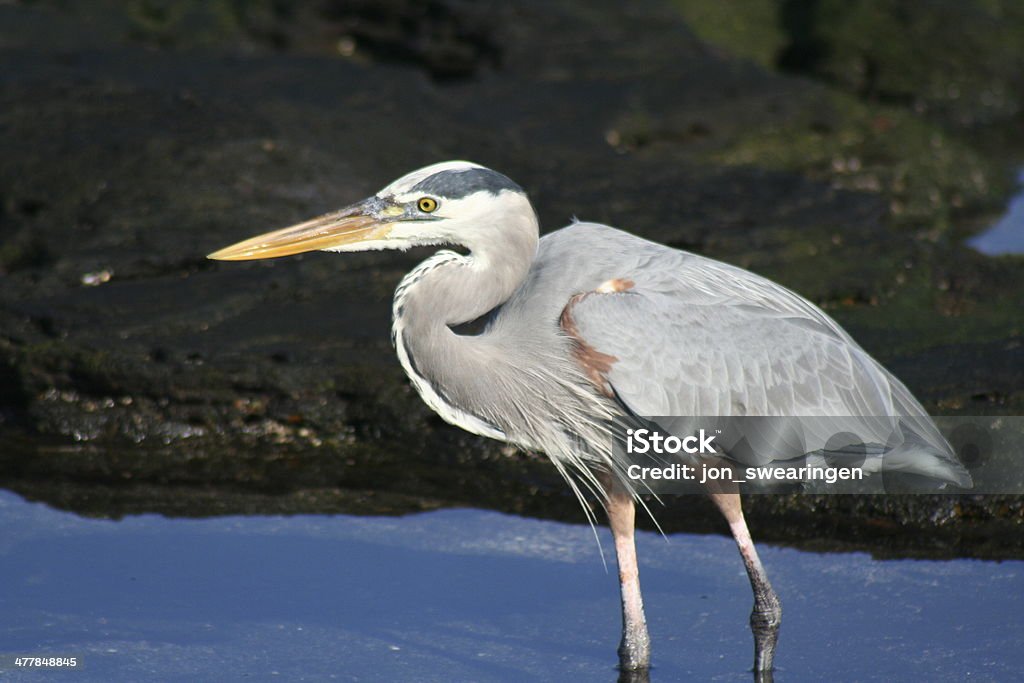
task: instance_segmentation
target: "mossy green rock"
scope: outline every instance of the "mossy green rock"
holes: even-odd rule
[[[953,125],[969,127],[1018,117],[1024,106],[1024,5],[1014,0],[931,0],[913,3],[891,0],[765,0],[710,2],[703,0],[674,0],[700,37],[739,56],[753,59],[766,66],[817,77],[866,100],[903,105]]]

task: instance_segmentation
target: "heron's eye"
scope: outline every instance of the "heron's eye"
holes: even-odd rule
[[[438,208],[438,204],[437,200],[430,197],[423,197],[418,200],[417,205],[420,211],[427,213],[432,213]]]

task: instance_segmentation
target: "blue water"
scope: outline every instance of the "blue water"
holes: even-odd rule
[[[1006,212],[995,224],[983,232],[971,238],[968,242],[970,246],[982,253],[989,255],[1014,254],[1024,253],[1024,167],[1019,171],[1018,180],[1020,187],[1020,192],[1012,199]]]
[[[1,652],[77,656],[83,668],[46,675],[7,669],[0,680],[139,681],[247,680],[434,681],[614,681],[619,615],[615,570],[605,571],[589,528],[466,509],[391,518],[337,516],[233,517],[196,520],[142,516],[116,521],[85,519],[0,491],[0,646]],[[873,681],[1024,681],[1024,562],[877,561],[864,554],[817,554],[764,546],[761,554],[785,607],[775,681],[844,680]],[[750,681],[751,640],[746,623],[752,597],[733,543],[727,538],[641,533],[638,539],[642,577],[654,649],[653,681],[703,680]],[[601,529],[605,554],[612,557],[606,531]]]

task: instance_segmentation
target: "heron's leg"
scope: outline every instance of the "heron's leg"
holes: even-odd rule
[[[781,602],[771,586],[757,553],[743,515],[738,488],[734,482],[717,482],[714,487],[709,486],[708,495],[726,519],[744,562],[754,595],[754,605],[750,620],[755,643],[754,670],[758,681],[770,681],[774,655],[782,613]]]
[[[609,521],[615,544],[620,583],[623,625],[622,637],[618,651],[621,670],[626,671],[647,670],[650,660],[650,641],[643,608],[634,535],[635,503],[631,493],[612,477],[605,477],[604,482],[608,496],[606,505]]]

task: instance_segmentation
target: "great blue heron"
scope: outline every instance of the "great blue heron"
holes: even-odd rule
[[[402,278],[394,297],[392,339],[403,368],[426,403],[444,419],[471,432],[546,453],[580,498],[586,489],[597,493],[607,512],[618,558],[623,624],[619,656],[623,671],[646,671],[651,648],[642,603],[634,541],[635,494],[622,475],[623,465],[609,446],[608,419],[626,415],[905,415],[921,423],[916,456],[905,469],[966,486],[969,478],[910,391],[867,354],[825,312],[783,287],[743,269],[648,241],[604,225],[578,222],[540,238],[538,219],[523,189],[504,175],[470,162],[452,161],[425,167],[398,179],[373,196],[334,213],[249,239],[209,255],[220,260],[262,259],[316,250],[343,252],[458,244],[469,254],[440,250]],[[745,565],[754,594],[755,672],[770,673],[782,611],[747,530],[736,483],[709,482],[707,492],[727,521]],[[483,332],[464,335],[458,326],[487,316]]]

